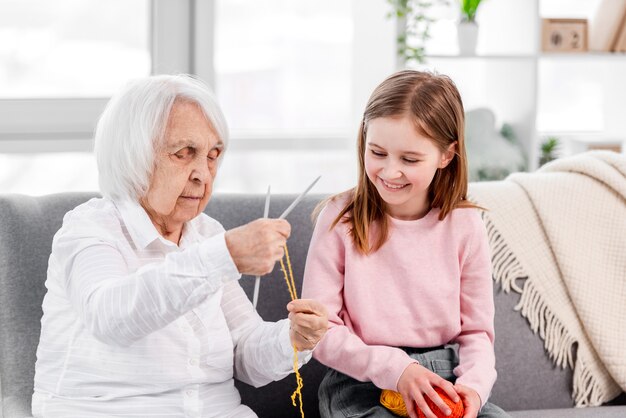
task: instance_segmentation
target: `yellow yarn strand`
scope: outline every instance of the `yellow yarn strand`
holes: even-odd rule
[[[292,404],[295,408],[297,406],[296,399],[297,399],[299,403],[300,413],[302,418],[304,418],[303,404],[302,395],[303,380],[299,372],[298,367],[298,359],[297,350],[294,345],[294,372],[296,377],[297,387],[294,391],[291,396]]]
[[[291,396],[292,403],[294,407],[297,407],[296,399],[298,399],[300,409],[301,417],[304,418],[302,394],[301,390],[303,386],[303,381],[298,368],[298,356],[296,347],[293,345],[294,356],[293,369],[296,377],[297,387]],[[285,245],[284,247],[288,270],[285,268],[285,264],[281,258],[280,262],[281,268],[292,300],[297,299],[297,294],[294,277],[287,246]]]
[[[288,274],[288,279],[283,265],[283,271],[285,274],[285,278],[286,278],[292,300],[297,299],[297,291],[295,286],[295,282],[289,255],[288,248],[286,245],[284,247],[288,270],[289,276]]]
[[[394,391],[388,390],[382,390],[380,398],[380,403],[385,407],[396,415],[403,417],[407,417],[409,416],[404,402],[402,396],[398,393]]]

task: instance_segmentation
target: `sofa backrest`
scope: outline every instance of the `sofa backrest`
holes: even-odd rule
[[[60,228],[64,213],[95,195],[92,193],[70,193],[36,197],[17,195],[0,195],[0,385],[2,392],[2,406],[5,418],[30,415],[30,398],[32,394],[36,348],[39,340],[42,301],[46,290],[44,285],[53,234]]]
[[[21,417],[29,414],[33,383],[35,355],[40,333],[41,305],[45,290],[44,285],[52,239],[67,211],[95,196],[95,193],[65,193],[40,197],[17,195],[0,195],[0,384],[4,418]],[[544,351],[542,341],[530,331],[526,321],[514,309],[518,296],[496,291],[496,348],[498,379],[490,400],[508,410],[552,408],[572,406],[570,393],[572,373],[554,367]],[[237,381],[244,403],[251,406],[259,416],[277,418],[295,416],[289,396],[296,385],[294,375],[256,390]],[[305,260],[312,231],[311,212],[323,196],[307,196],[288,217],[292,227],[292,235],[288,243],[298,292],[300,293]],[[264,194],[252,195],[215,195],[205,210],[229,229],[257,218],[263,213]],[[286,317],[285,305],[289,302],[289,294],[280,269],[276,269],[261,281],[258,309],[264,320],[274,321]],[[306,417],[317,418],[317,388],[326,369],[317,362],[313,361],[302,369],[304,384],[303,391]],[[270,217],[275,218],[292,202],[296,195],[277,195],[272,197]],[[244,276],[240,283],[251,299],[254,279]]]

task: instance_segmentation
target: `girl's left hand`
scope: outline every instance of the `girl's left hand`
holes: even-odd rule
[[[480,397],[476,391],[464,385],[456,384],[454,387],[457,392],[461,398],[463,402],[465,411],[463,418],[476,418],[480,409],[481,403]]]
[[[309,350],[313,349],[321,339],[328,329],[328,318],[326,308],[320,302],[309,299],[297,299],[290,302],[287,306],[289,313],[288,317],[290,321],[290,335],[292,344],[298,351]]]

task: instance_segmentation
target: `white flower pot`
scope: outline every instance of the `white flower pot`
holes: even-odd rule
[[[474,55],[476,51],[476,47],[478,34],[478,25],[474,22],[460,22],[457,26],[457,33],[459,52],[460,55]]]

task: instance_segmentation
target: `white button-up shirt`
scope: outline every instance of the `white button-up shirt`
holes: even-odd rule
[[[47,275],[40,342],[38,346],[33,401],[33,416],[38,417],[96,417],[106,416],[163,417],[257,417],[252,410],[242,404],[233,377],[255,386],[283,378],[292,371],[293,359],[288,319],[273,323],[263,321],[254,309],[237,281],[240,276],[226,247],[223,226],[203,213],[185,224],[179,246],[162,238],[141,206],[133,202],[115,202],[108,199],[93,199],[65,214],[62,227],[54,237]],[[310,352],[300,352],[299,363],[304,364],[310,357]]]

